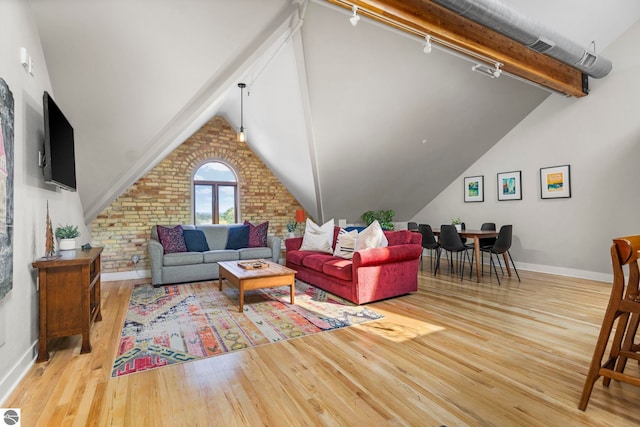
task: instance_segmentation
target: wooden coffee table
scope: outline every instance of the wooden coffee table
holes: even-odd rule
[[[245,290],[251,290],[282,286],[290,286],[291,304],[294,304],[295,284],[295,277],[296,271],[267,260],[250,260],[263,262],[268,264],[267,268],[255,269],[246,269],[238,265],[239,262],[246,262],[247,260],[241,261],[224,261],[218,262],[219,270],[219,290],[222,290],[222,280],[225,279],[231,284],[239,289],[239,311],[243,312]]]

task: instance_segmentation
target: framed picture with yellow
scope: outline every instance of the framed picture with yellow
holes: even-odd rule
[[[473,176],[471,177],[464,177],[464,202],[484,202],[484,176]]]
[[[540,177],[541,199],[567,198],[571,198],[571,188],[570,165],[562,165],[560,166],[546,167],[540,169]]]

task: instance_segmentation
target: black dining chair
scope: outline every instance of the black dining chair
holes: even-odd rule
[[[434,264],[438,257],[439,259],[440,251],[440,245],[436,239],[431,227],[429,224],[419,224],[418,229],[422,237],[422,248],[429,250],[430,261],[431,269],[434,270],[435,275]],[[433,251],[437,252],[435,260],[433,256]],[[422,268],[422,255],[421,253],[421,270]]]
[[[496,237],[490,237],[486,238],[480,238],[480,248],[487,248],[492,247],[495,243],[497,239]],[[496,231],[496,223],[483,223],[480,228],[481,230]],[[482,257],[481,261],[482,269],[482,273],[484,273],[484,258]],[[501,263],[499,257],[497,257],[499,266],[500,266],[502,272],[503,272],[503,268]],[[481,251],[481,255],[485,254]]]
[[[469,248],[464,244],[454,225],[442,225],[440,229],[439,242],[441,250],[452,253],[449,259],[450,271],[455,271],[453,259],[453,253],[457,255],[455,264],[461,273],[461,280],[463,280],[464,274],[465,255],[471,267],[471,260],[468,252]],[[440,262],[440,256],[438,256],[434,274],[436,274],[439,268]],[[462,252],[462,259],[460,259],[460,255]]]
[[[407,227],[409,231],[419,231],[419,228],[417,223],[415,222],[408,222]]]
[[[498,275],[492,254],[498,255],[507,254],[507,258],[511,263],[519,281],[521,281],[514,262],[509,250],[512,244],[512,233],[513,225],[503,225],[500,229],[496,242],[490,247],[481,248],[481,252],[486,252],[490,254],[490,264],[496,275],[499,286],[500,284],[500,279]]]

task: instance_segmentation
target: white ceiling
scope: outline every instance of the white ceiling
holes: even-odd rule
[[[248,83],[244,122],[251,146],[310,213],[318,219],[343,218],[356,223],[361,213],[370,209],[395,209],[397,220],[408,220],[550,95],[547,91],[505,76],[495,80],[470,71],[472,63],[438,50],[424,55],[420,42],[362,18],[357,27],[349,25],[348,12],[321,1],[305,2],[274,0],[29,0],[39,29],[54,97],[75,128],[79,190],[87,223],[102,211],[108,204],[214,114],[223,115],[233,126],[239,126],[239,80]],[[640,17],[640,4],[637,0],[595,1],[510,0],[504,2],[585,47],[594,39],[599,53]]]

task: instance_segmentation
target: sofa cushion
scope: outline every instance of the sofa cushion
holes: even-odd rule
[[[201,264],[203,261],[203,253],[199,252],[183,252],[179,253],[171,253],[163,255],[163,266],[176,266],[197,264]]]
[[[307,218],[305,230],[300,250],[333,253],[332,247],[334,239],[334,221],[333,218],[321,226],[314,223],[311,219]]]
[[[233,225],[229,227],[228,238],[227,240],[226,249],[232,249],[236,250],[242,248],[247,248],[249,245],[249,225]]]
[[[249,226],[249,242],[248,247],[267,247],[267,242],[268,228],[269,222],[267,221],[259,225],[255,225],[245,220],[243,224]]]
[[[221,261],[231,261],[239,259],[239,254],[237,250],[227,250],[224,249],[220,250],[213,250],[203,253],[204,257],[204,263],[213,263]]]
[[[210,250],[224,250],[226,247],[228,235],[228,225],[214,224],[202,224],[197,226],[197,229],[202,230],[204,233]]]
[[[200,230],[192,230],[184,229],[183,234],[186,246],[189,252],[201,252],[208,251],[209,249],[204,233]]]
[[[388,241],[388,245],[391,246],[396,245],[407,244],[411,243],[411,239],[413,232],[406,230],[401,230],[397,231],[388,231],[384,233]]]
[[[327,262],[331,260],[339,260],[342,258],[335,257],[331,254],[319,253],[313,253],[308,256],[304,257],[302,261],[302,265],[311,269],[315,270],[319,272],[323,272],[323,265]]]
[[[267,247],[259,247],[253,248],[243,248],[238,250],[239,255],[239,259],[243,260],[252,259],[260,259],[258,258],[272,259],[272,252],[271,248]]]
[[[358,230],[346,231],[345,229],[341,229],[339,233],[337,241],[335,245],[335,249],[333,255],[344,258],[349,259],[353,258],[353,254],[355,250],[357,235],[358,237]]]
[[[158,225],[157,230],[159,240],[163,248],[165,254],[178,253],[187,251],[187,249],[183,235],[183,230],[181,226],[169,227]]]
[[[332,259],[324,263],[322,269],[323,273],[346,281],[352,281],[353,261],[348,259]]]
[[[386,237],[378,221],[374,220],[364,231],[358,233],[356,244],[356,251],[364,250],[366,249],[382,247],[386,247],[388,244]]]
[[[298,265],[303,265],[303,259],[308,256],[314,254],[313,252],[304,251],[296,250],[287,250],[286,255],[287,262],[289,262]]]

